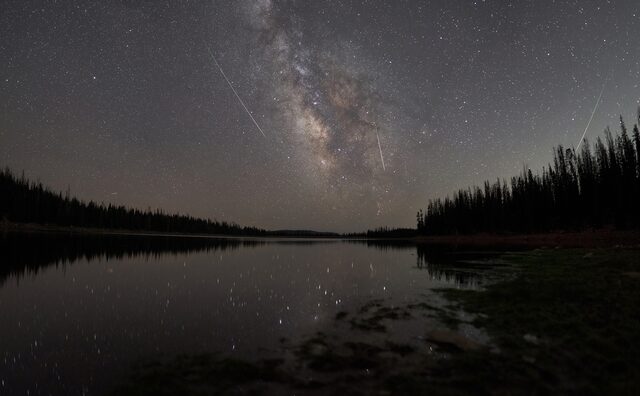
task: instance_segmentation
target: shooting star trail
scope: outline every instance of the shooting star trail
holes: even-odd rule
[[[579,150],[582,143],[583,142],[589,127],[591,123],[595,113],[596,112],[606,86],[607,79],[605,79],[605,81],[601,90],[598,98],[595,105],[585,129],[581,137],[577,146],[576,151],[578,151]]]
[[[376,130],[377,141],[379,149],[379,151],[382,163],[383,170],[386,171],[385,163],[384,160],[382,152],[381,145],[379,137],[379,134]]]
[[[253,116],[237,92],[233,86],[215,57],[213,53],[209,47],[208,50],[213,60],[236,97],[257,128],[264,137],[266,137],[266,135]]]

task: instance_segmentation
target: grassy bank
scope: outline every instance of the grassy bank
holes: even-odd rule
[[[517,277],[489,286],[483,291],[467,291],[448,289],[442,292],[447,298],[468,312],[479,314],[472,324],[486,329],[500,352],[486,350],[458,355],[447,367],[451,380],[459,386],[465,383],[487,393],[505,392],[528,393],[633,394],[640,392],[640,347],[637,339],[640,334],[640,250],[624,249],[600,250],[540,250],[529,253],[506,255],[505,259],[516,264],[520,271]]]

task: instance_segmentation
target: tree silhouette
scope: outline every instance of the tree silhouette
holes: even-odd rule
[[[630,137],[624,120],[620,117],[620,135],[614,136],[608,127],[604,133],[604,142],[599,136],[592,152],[589,142],[585,140],[580,152],[560,146],[554,149],[553,162],[537,174],[526,168],[517,176],[512,177],[509,184],[504,180],[491,183],[487,180],[482,187],[471,187],[457,191],[450,197],[429,200],[426,212],[419,211],[417,215],[417,228],[419,233],[428,235],[465,234],[484,232],[542,232],[556,230],[572,230],[613,226],[624,229],[640,227],[640,131],[636,123]],[[637,116],[640,121],[640,108]]]
[[[267,231],[253,227],[242,227],[236,224],[176,214],[165,214],[161,209],[143,211],[136,209],[90,201],[86,203],[71,196],[69,188],[65,194],[53,192],[39,183],[30,182],[23,174],[18,178],[7,168],[0,172],[0,219],[5,222],[47,224],[88,228],[117,229],[136,231],[149,231],[175,233],[190,233],[236,235],[264,235]]]

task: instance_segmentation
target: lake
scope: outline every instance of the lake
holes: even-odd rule
[[[435,290],[439,288],[477,288],[489,281],[497,266],[485,264],[492,254],[445,250],[398,243],[328,240],[266,239],[220,239],[187,237],[133,236],[68,236],[56,234],[6,234],[0,238],[0,318],[0,395],[101,395],[126,379],[133,367],[141,361],[207,354],[241,360],[284,358],[318,335],[332,339],[339,345],[349,345],[348,340],[434,350],[424,339],[424,335],[445,329],[436,312],[448,304]],[[462,325],[457,334],[472,343],[486,344],[490,341],[481,330]],[[407,307],[426,307],[425,314],[411,315]],[[317,344],[327,349],[328,340]]]

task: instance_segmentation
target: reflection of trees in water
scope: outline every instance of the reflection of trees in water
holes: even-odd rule
[[[283,239],[244,239],[149,235],[118,235],[114,234],[90,235],[55,233],[0,233],[0,286],[10,277],[18,278],[35,273],[50,266],[64,266],[80,260],[120,259],[141,257],[147,260],[155,259],[165,255],[233,250],[243,247],[254,247],[268,244],[304,246],[322,244],[337,244],[345,241],[326,239],[317,240]],[[417,268],[426,270],[432,278],[459,286],[471,287],[479,284],[481,268],[468,262],[460,262],[454,251],[449,247],[416,244],[410,241],[389,240],[348,240],[347,243],[358,244],[384,251],[399,250],[415,250],[417,257]]]
[[[474,287],[479,285],[481,277],[477,267],[467,263],[459,261],[453,256],[452,252],[439,247],[434,246],[416,245],[417,269],[425,270],[434,279],[448,283],[454,284],[459,287]]]
[[[260,240],[265,242],[265,243],[289,246],[309,246],[323,244],[337,244],[342,241],[338,239],[298,239],[292,238],[290,239],[268,239]]]
[[[350,239],[345,241],[348,243],[358,245],[363,245],[385,251],[394,250],[400,250],[415,249],[416,243],[409,240],[379,240],[357,239]]]
[[[63,266],[84,259],[88,261],[99,259],[116,259],[142,257],[148,260],[157,258],[163,255],[199,252],[211,252],[237,249],[243,247],[262,245],[264,242],[256,240],[224,239],[170,236],[120,235],[90,235],[43,233],[7,233],[0,236],[0,286],[11,276],[19,278],[28,274],[37,274],[40,270],[50,266]]]
[[[417,258],[417,268],[428,272],[429,276],[439,281],[454,284],[459,287],[474,287],[479,285],[482,271],[488,268],[486,265],[481,265],[460,261],[461,256],[472,256],[476,258],[481,255],[486,256],[487,252],[472,252],[461,250],[462,248],[445,245],[432,245],[416,243],[409,240],[360,240],[354,239],[346,241],[349,243],[366,245],[366,246],[384,251],[397,250],[415,250]]]

